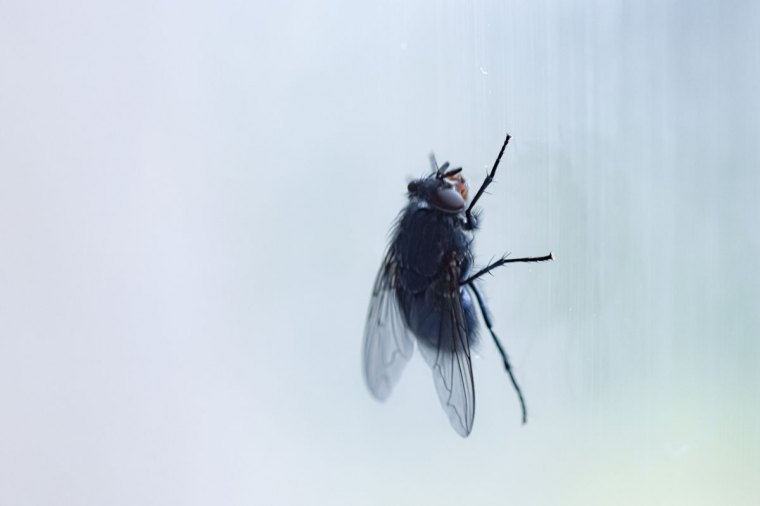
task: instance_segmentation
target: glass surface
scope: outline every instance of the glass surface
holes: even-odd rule
[[[0,501],[15,505],[282,504],[756,505],[760,503],[760,92],[760,4],[753,2],[642,1],[314,2],[57,2],[12,0],[0,3]],[[497,332],[506,346],[526,398],[529,423],[521,426],[519,405],[493,345],[483,334],[473,365],[478,406],[471,436],[463,440],[452,430],[437,398],[430,370],[416,351],[387,403],[373,401],[361,376],[362,335],[370,293],[392,222],[403,205],[408,180],[426,173],[429,153],[463,168],[472,190],[491,166],[506,132],[513,136],[496,181],[481,201],[482,225],[474,246],[478,266],[508,251],[520,257],[554,252],[554,263],[507,265],[482,282]]]

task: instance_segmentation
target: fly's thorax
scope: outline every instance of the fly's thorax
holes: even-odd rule
[[[417,202],[410,202],[398,222],[392,245],[401,270],[400,281],[411,290],[415,292],[426,288],[435,283],[442,287],[458,285],[465,273],[469,272],[472,261],[471,247],[472,239],[471,233],[465,230],[459,216],[439,212]],[[459,279],[442,279],[450,273],[459,273]]]

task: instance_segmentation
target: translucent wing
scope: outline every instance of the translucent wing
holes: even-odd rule
[[[387,399],[412,355],[414,347],[412,334],[407,327],[399,308],[396,295],[397,273],[395,259],[391,251],[389,251],[378,274],[374,285],[364,332],[363,371],[369,389],[375,398],[382,401]]]
[[[470,353],[459,289],[458,285],[446,293],[437,295],[438,303],[431,317],[435,318],[438,326],[438,341],[436,345],[419,342],[419,349],[425,360],[432,369],[434,381],[441,404],[453,427],[461,436],[466,437],[470,434],[473,425],[475,409],[475,395]],[[451,279],[459,280],[458,269],[454,267],[449,274]]]

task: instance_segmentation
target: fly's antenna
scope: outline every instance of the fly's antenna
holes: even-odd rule
[[[457,167],[446,172],[441,176],[444,178],[449,178],[458,174],[463,170],[462,167]]]
[[[430,163],[432,172],[436,174],[439,172],[439,169],[435,155],[431,152],[429,156]]]
[[[447,173],[446,171],[450,165],[448,161],[443,163],[439,168],[434,152],[429,155],[431,168],[433,173],[437,179],[441,179],[447,177]]]
[[[450,170],[446,170],[449,168],[450,164],[448,161],[444,163],[439,167],[436,159],[434,153],[431,153],[429,157],[432,171],[435,175],[437,179],[443,179],[451,177],[461,172],[463,167],[458,167]]]

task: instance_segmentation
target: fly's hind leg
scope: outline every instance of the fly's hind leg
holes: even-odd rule
[[[467,282],[468,285],[475,296],[485,323],[502,358],[504,367],[518,396],[522,412],[522,422],[524,425],[527,421],[527,411],[525,401],[521,390],[515,378],[507,355],[505,350],[493,329],[489,313],[481,294],[473,282]]]

